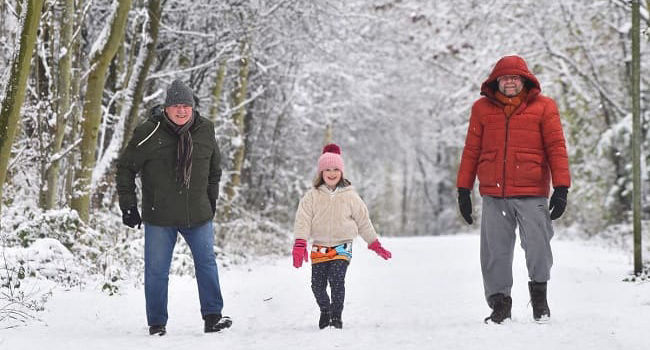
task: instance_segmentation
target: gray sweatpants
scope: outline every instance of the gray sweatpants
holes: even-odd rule
[[[485,294],[486,298],[497,293],[503,293],[506,297],[510,295],[513,282],[512,269],[514,246],[516,239],[515,228],[519,226],[521,245],[525,253],[527,267],[530,280],[538,282],[547,282],[550,278],[550,270],[553,262],[550,241],[554,233],[552,227],[548,208],[547,197],[524,197],[500,198],[483,196],[480,244],[480,254]]]

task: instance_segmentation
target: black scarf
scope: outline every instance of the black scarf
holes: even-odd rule
[[[165,112],[165,121],[171,129],[179,138],[177,150],[177,162],[176,166],[177,170],[177,182],[182,184],[188,188],[190,184],[192,165],[192,156],[193,146],[191,132],[188,130],[193,126],[195,119],[193,112],[191,118],[185,125],[178,125],[172,122]]]

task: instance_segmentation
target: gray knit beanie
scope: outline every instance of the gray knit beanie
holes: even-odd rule
[[[182,104],[194,107],[194,102],[193,93],[191,89],[180,80],[176,79],[178,80],[174,80],[167,90],[165,102],[163,107],[168,107],[173,105]]]

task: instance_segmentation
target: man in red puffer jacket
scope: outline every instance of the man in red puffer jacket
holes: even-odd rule
[[[473,224],[470,194],[477,176],[479,181],[479,191],[483,199],[481,227],[481,263],[486,300],[493,311],[485,321],[500,323],[511,316],[512,265],[516,226],[519,227],[521,243],[525,253],[529,277],[529,288],[534,319],[540,322],[551,317],[546,297],[547,282],[550,278],[550,270],[553,262],[550,241],[553,235],[551,221],[560,217],[565,210],[570,179],[568,160],[563,131],[556,104],[552,99],[540,94],[541,88],[537,79],[529,70],[523,58],[516,56],[505,56],[498,61],[488,78],[481,86],[481,98],[473,105],[463,153],[457,177],[458,197],[460,211],[467,224]],[[547,204],[551,179],[555,190]]]

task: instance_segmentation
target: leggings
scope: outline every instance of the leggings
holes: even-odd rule
[[[329,312],[336,316],[340,316],[343,309],[345,294],[345,276],[349,262],[345,260],[333,260],[312,265],[312,270],[311,287],[316,300],[321,312]],[[329,280],[331,292],[331,304],[326,289]]]

